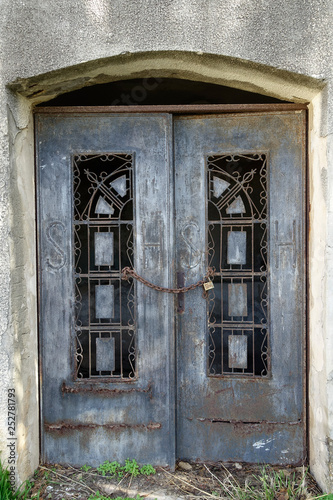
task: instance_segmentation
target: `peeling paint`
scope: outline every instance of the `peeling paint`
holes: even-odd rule
[[[120,389],[118,388],[101,387],[97,382],[95,385],[84,385],[78,384],[74,386],[68,386],[64,381],[61,388],[63,394],[73,394],[88,393],[98,395],[104,395],[104,396],[121,394],[138,393],[148,393],[152,397],[152,388],[151,384],[144,388],[139,387],[125,388]]]
[[[270,438],[266,440],[263,440],[265,439],[256,442],[251,445],[257,449],[259,449],[263,448],[268,444],[274,441],[276,439],[274,438]],[[269,450],[268,448],[267,450]]]

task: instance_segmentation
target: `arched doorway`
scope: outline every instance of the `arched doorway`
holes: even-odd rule
[[[143,461],[173,466],[175,458],[296,463],[305,458],[304,343],[305,280],[304,263],[305,152],[304,141],[305,113],[300,106],[287,105],[271,98],[209,84],[170,79],[140,82],[113,82],[103,89],[84,89],[59,98],[37,112],[37,124],[41,290],[41,336],[43,376],[43,459],[75,463],[76,456],[93,465],[111,455],[122,461],[130,452]],[[215,268],[214,287],[207,296],[197,289],[177,298],[133,281],[123,282],[120,271],[127,266],[134,268],[143,278],[156,285],[175,288],[200,281],[211,265]],[[140,113],[134,108],[119,112],[106,106],[132,106],[134,96],[141,99]],[[231,100],[242,109],[207,108]],[[65,108],[69,104],[88,108]]]

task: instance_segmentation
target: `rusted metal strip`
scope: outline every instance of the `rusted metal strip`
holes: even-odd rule
[[[60,106],[38,107],[34,108],[34,114],[71,114],[75,113],[79,114],[86,113],[161,113],[186,114],[198,114],[219,113],[217,114],[230,113],[273,112],[307,110],[309,106],[305,103],[272,103],[270,104],[214,104],[192,105],[170,105],[126,106]]]
[[[287,425],[291,426],[298,425],[303,423],[301,419],[297,420],[298,421],[285,422],[269,421],[265,420],[257,421],[245,421],[229,420],[218,418],[202,418],[198,417],[197,420],[204,423],[208,422],[209,423],[224,423],[236,425],[242,425],[240,426],[247,425],[253,426],[260,425]]]
[[[147,393],[152,395],[152,387],[150,383],[146,388],[139,388],[135,387],[127,389],[110,388],[100,387],[95,387],[92,385],[82,385],[68,386],[64,381],[61,388],[63,394],[67,393],[74,394],[87,393],[96,394],[100,394],[105,396],[112,395],[116,395],[132,393]],[[97,381],[100,382],[100,380]]]
[[[83,431],[91,429],[101,428],[109,430],[114,430],[116,431],[128,429],[143,430],[153,431],[154,430],[158,430],[162,428],[162,424],[157,422],[150,422],[147,424],[138,424],[116,423],[99,424],[95,423],[84,423],[80,422],[76,423],[73,423],[69,421],[62,421],[64,422],[54,423],[50,424],[46,422],[44,424],[44,428],[46,432],[50,432],[61,433],[73,431]]]

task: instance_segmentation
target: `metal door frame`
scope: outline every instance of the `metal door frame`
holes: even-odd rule
[[[277,103],[275,104],[213,104],[191,105],[162,105],[118,106],[50,106],[39,107],[34,109],[34,114],[73,114],[90,113],[94,114],[103,113],[154,113],[185,114],[197,114],[252,113],[275,113],[281,111],[291,111],[308,110],[307,104],[299,103]]]

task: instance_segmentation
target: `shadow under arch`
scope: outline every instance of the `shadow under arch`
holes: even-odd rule
[[[220,104],[249,104],[282,103],[287,101],[256,93],[250,92],[216,84],[176,78],[145,77],[118,81],[85,87],[81,89],[63,94],[45,103],[38,105],[44,107],[65,106],[126,106],[183,105]]]

